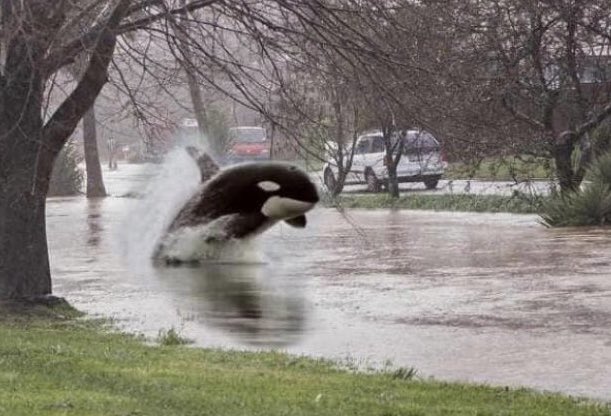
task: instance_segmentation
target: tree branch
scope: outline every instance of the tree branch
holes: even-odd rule
[[[544,129],[545,125],[540,121],[534,118],[519,110],[509,102],[505,95],[502,99],[502,103],[505,108],[516,118],[531,125],[533,127],[540,129]]]
[[[611,101],[609,101],[598,113],[591,117],[585,122],[578,126],[579,127],[575,130],[575,134],[578,138],[585,134],[588,133],[597,127],[606,119],[611,115]]]
[[[126,7],[130,0],[120,0],[106,21],[103,29],[97,39],[88,64],[79,82],[73,91],[60,106],[44,126],[42,133],[41,145],[38,154],[36,167],[37,171],[36,186],[42,186],[45,192],[54,160],[67,139],[74,130],[84,114],[93,104],[96,98],[108,79],[108,70],[114,51],[117,39],[115,31],[124,15]]]
[[[121,25],[118,29],[118,33],[121,34],[146,27],[152,23],[167,17],[171,16],[184,14],[190,12],[222,2],[222,0],[194,0],[184,6],[161,12]]]
[[[47,76],[73,61],[78,54],[92,48],[103,31],[107,30],[106,23],[102,22],[95,25],[86,33],[65,43],[64,46],[50,52],[46,58],[45,67],[45,71]],[[200,9],[222,1],[220,0],[194,0],[185,6],[158,13],[130,22],[121,25],[120,22],[113,28],[113,34],[116,36],[145,27],[168,16],[175,15]],[[121,3],[124,10],[121,20],[142,10],[144,6],[148,6],[157,3],[151,0],[142,2],[139,6],[128,7],[126,2]]]

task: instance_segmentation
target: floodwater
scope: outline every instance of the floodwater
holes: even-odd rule
[[[82,198],[49,199],[48,226],[55,292],[86,312],[114,318],[121,328],[155,337],[160,329],[175,328],[201,346],[260,349],[273,348],[292,353],[346,360],[366,368],[388,365],[415,367],[421,376],[513,386],[523,386],[611,400],[611,231],[592,229],[549,230],[538,224],[536,217],[523,215],[351,210],[346,216],[330,208],[312,211],[305,231],[278,225],[245,250],[250,253],[242,263],[219,263],[197,268],[155,268],[146,261],[134,261],[125,240],[150,240],[150,235],[131,225],[143,199],[113,197],[89,202]],[[151,176],[132,166],[120,166],[120,171],[107,173],[107,187],[116,196],[134,189],[142,189]]]

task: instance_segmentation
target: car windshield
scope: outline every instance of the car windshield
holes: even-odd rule
[[[230,136],[233,141],[244,143],[251,143],[264,142],[266,139],[265,129],[260,127],[253,127],[251,128],[236,128],[230,129]]]
[[[429,152],[439,150],[439,143],[431,134],[425,131],[418,131],[413,130],[408,131],[404,139],[404,153],[409,153],[426,151]],[[384,152],[384,140],[382,135],[369,135],[363,137],[359,143],[357,149],[357,153],[369,152],[374,153]],[[392,142],[396,143],[396,135],[394,135]]]
[[[406,136],[404,140],[404,153],[425,152],[429,152],[439,150],[439,144],[437,140],[429,133],[425,131],[408,131]]]

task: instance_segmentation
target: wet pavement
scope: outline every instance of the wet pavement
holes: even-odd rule
[[[289,352],[349,361],[365,368],[388,365],[415,367],[421,376],[544,389],[611,400],[611,231],[596,229],[549,230],[538,224],[536,216],[522,215],[353,210],[343,214],[331,209],[318,209],[309,216],[309,225],[304,231],[278,225],[249,247],[236,247],[236,258],[204,267],[154,268],[150,262],[133,254],[133,244],[150,245],[150,230],[136,225],[145,200],[115,197],[89,202],[82,198],[49,199],[48,226],[55,292],[87,312],[115,318],[118,326],[154,337],[160,329],[176,328],[198,345],[238,348],[274,348]],[[142,189],[150,178],[131,166],[107,174],[109,190],[116,195]]]

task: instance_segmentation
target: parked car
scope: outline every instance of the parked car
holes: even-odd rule
[[[437,187],[439,181],[442,176],[447,165],[442,152],[440,143],[433,135],[426,131],[411,130],[395,134],[392,140],[404,140],[403,151],[397,167],[398,182],[423,182],[427,189],[433,189]],[[381,131],[374,131],[357,137],[352,165],[346,179],[346,184],[366,184],[369,191],[376,192],[380,190],[381,186],[386,185],[388,177],[384,139]],[[323,167],[323,178],[326,188],[332,189],[338,176],[338,170],[335,162],[331,157]]]
[[[229,163],[233,163],[245,161],[270,160],[270,141],[267,137],[266,131],[263,127],[253,126],[241,126],[229,128],[229,143],[226,158]]]

